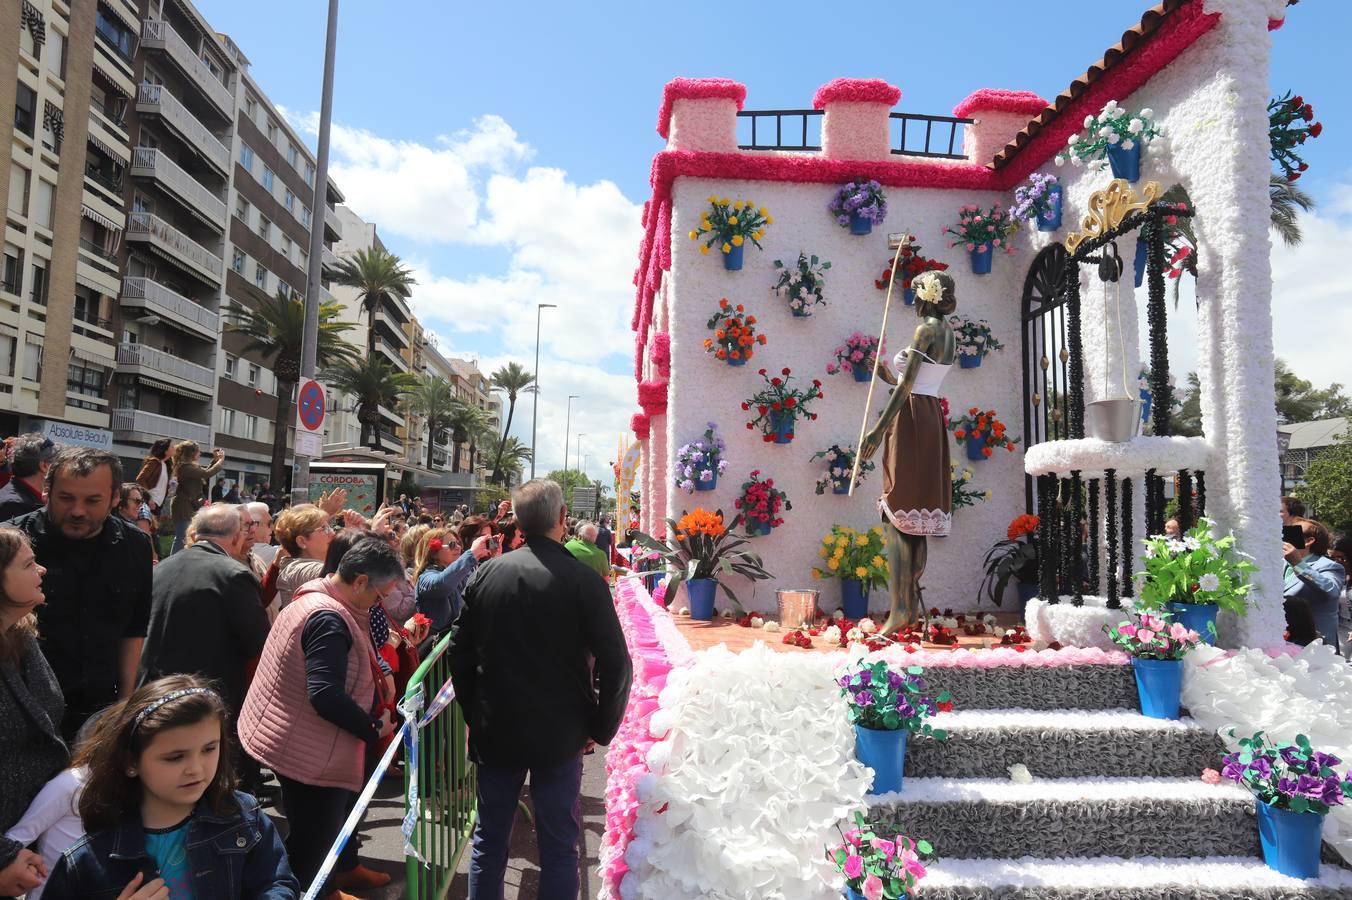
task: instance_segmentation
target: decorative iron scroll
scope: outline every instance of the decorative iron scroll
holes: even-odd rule
[[[1130,183],[1123,179],[1114,179],[1107,188],[1094,192],[1088,200],[1088,212],[1082,221],[1081,231],[1066,236],[1064,247],[1072,254],[1083,241],[1104,234],[1118,227],[1126,216],[1133,212],[1144,211],[1163,194],[1159,183],[1154,181],[1146,182],[1143,187],[1143,199],[1138,199]]]

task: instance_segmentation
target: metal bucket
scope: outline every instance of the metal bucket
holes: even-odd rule
[[[781,628],[792,629],[804,624],[809,624],[816,619],[819,591],[808,589],[798,590],[777,590],[776,592]]]
[[[1141,400],[1137,398],[1121,397],[1090,402],[1086,406],[1086,428],[1090,437],[1111,442],[1123,442],[1130,441],[1139,434],[1141,426]]]

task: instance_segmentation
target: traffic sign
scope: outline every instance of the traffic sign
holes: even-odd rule
[[[320,383],[311,378],[301,384],[297,397],[298,421],[302,428],[311,432],[317,432],[321,430],[325,418],[326,404],[325,390]]]
[[[302,430],[296,433],[295,444],[295,452],[297,456],[303,456],[313,458],[322,457],[322,436],[317,433]]]
[[[571,511],[575,516],[588,517],[596,514],[597,494],[596,487],[575,487],[572,493]]]

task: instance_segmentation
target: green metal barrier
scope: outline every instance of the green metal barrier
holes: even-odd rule
[[[470,843],[476,816],[476,787],[475,772],[467,754],[467,729],[459,703],[454,702],[419,734],[418,791],[421,803],[421,815],[414,827],[411,842],[429,865],[425,866],[411,856],[406,859],[406,897],[410,900],[441,900],[448,892],[462,855]],[[423,661],[408,683],[406,698],[423,686],[424,700],[429,703],[450,676],[446,655],[452,636],[446,635],[438,641],[429,657]],[[405,798],[411,766],[405,761]]]

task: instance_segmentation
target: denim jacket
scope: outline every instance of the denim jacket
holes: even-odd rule
[[[237,791],[234,796],[237,807],[220,816],[200,800],[188,826],[187,848],[192,868],[192,889],[194,898],[221,900],[295,900],[301,892],[275,828],[254,797]],[[52,871],[43,893],[46,900],[93,900],[116,897],[140,871],[147,881],[159,876],[155,862],[146,849],[144,828],[137,817],[83,838],[65,852]]]

